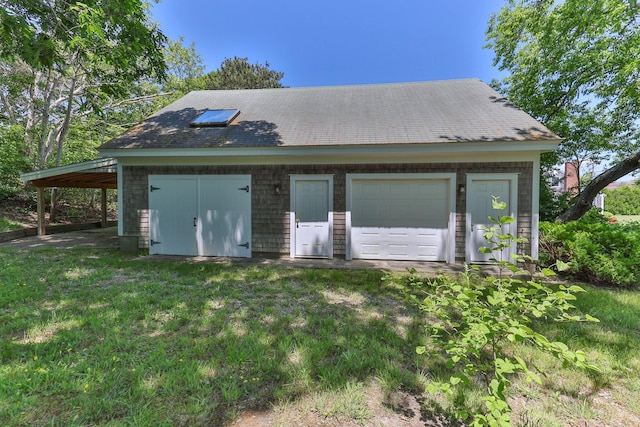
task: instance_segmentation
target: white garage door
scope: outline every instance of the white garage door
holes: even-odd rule
[[[450,179],[352,179],[351,184],[351,258],[369,259],[446,261],[449,236],[449,214],[450,210],[449,193]]]
[[[251,257],[251,175],[179,176],[151,175],[149,179],[149,216],[150,254],[159,254],[215,256]]]

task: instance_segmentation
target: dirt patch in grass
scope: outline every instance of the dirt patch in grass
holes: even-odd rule
[[[365,386],[357,385],[349,396],[344,396],[339,393],[323,393],[307,396],[293,403],[280,404],[263,411],[246,411],[233,421],[229,426],[258,427],[279,426],[283,427],[304,426],[354,427],[361,426],[414,427],[421,426],[436,426],[440,424],[433,420],[425,420],[421,412],[419,398],[409,393],[402,391],[395,391],[387,396],[377,383],[373,382]]]
[[[619,396],[615,396],[620,393],[624,396],[625,390],[619,390],[614,386],[613,390],[608,390],[604,389],[598,391],[596,396],[593,397],[592,404],[592,409],[602,416],[606,422],[602,425],[617,426],[640,426],[640,416],[624,406],[628,402],[620,402]]]

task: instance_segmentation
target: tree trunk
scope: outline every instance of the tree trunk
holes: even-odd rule
[[[65,108],[65,117],[61,127],[58,132],[56,140],[57,140],[57,146],[56,167],[59,167],[61,164],[61,160],[63,148],[63,143],[65,139],[68,132],[69,124],[71,120],[71,114],[73,105],[73,101],[75,93],[76,79],[75,74],[71,79],[71,83],[67,100],[67,104]]]
[[[54,188],[51,189],[51,193],[50,210],[49,219],[50,223],[56,222],[57,218],[56,208],[58,196],[58,189],[54,187]]]
[[[614,166],[608,169],[593,179],[590,184],[586,186],[576,198],[574,204],[559,216],[557,220],[562,223],[573,221],[582,217],[592,206],[593,201],[599,192],[611,183],[624,176],[636,170],[640,169],[640,151],[621,161]]]

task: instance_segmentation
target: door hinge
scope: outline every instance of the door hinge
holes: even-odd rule
[[[239,244],[238,246],[241,246],[247,248],[245,249],[249,249],[249,242],[247,242],[243,244]]]
[[[150,241],[150,245],[153,246],[158,244],[162,244],[161,243],[160,241],[155,241],[151,239]]]
[[[249,185],[246,186],[241,188],[238,188],[238,190],[245,191],[248,193],[249,193],[250,189]]]
[[[150,191],[152,192],[156,190],[160,190],[161,189],[160,187],[156,187],[152,185],[150,187]]]

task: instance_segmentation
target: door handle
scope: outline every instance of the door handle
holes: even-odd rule
[[[299,228],[299,224],[300,220],[299,218],[296,218],[295,223],[296,221],[296,228]]]
[[[197,227],[197,219],[195,216],[193,219],[193,226],[196,227]]]

